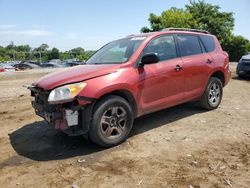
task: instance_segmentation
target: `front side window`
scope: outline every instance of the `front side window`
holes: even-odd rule
[[[153,53],[157,54],[161,62],[162,61],[163,61],[171,59],[178,57],[177,56],[176,48],[174,38],[172,35],[165,35],[167,36],[162,36],[154,39],[148,43],[148,44],[143,51],[143,55],[151,53]]]
[[[115,41],[109,43],[96,52],[86,63],[87,64],[117,64],[127,62],[140,45],[144,40],[147,37],[131,37],[133,38],[128,38],[122,39]]]
[[[197,36],[187,35],[178,35],[177,38],[180,49],[181,55],[183,56],[187,56],[199,54],[203,53],[201,47],[199,40]]]

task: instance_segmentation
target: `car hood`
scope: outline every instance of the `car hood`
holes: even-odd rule
[[[113,65],[105,65],[101,64],[103,65],[81,65],[70,68],[66,68],[66,69],[61,71],[46,75],[37,81],[32,84],[33,86],[41,88],[45,90],[49,90],[53,89],[62,85],[79,82],[90,79],[96,77],[102,76],[114,72],[118,69],[119,69],[120,65],[116,65],[112,64]]]
[[[250,54],[242,56],[242,59],[250,60]]]

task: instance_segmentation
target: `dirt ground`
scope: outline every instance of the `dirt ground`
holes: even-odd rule
[[[79,137],[69,137],[55,131],[40,118],[36,116],[31,106],[29,92],[21,85],[30,84],[35,80],[53,70],[31,71],[12,73],[4,73],[0,75],[0,187],[86,187],[90,188],[101,187],[146,187],[151,188],[155,187],[188,188],[211,188],[250,187],[250,81],[238,79],[235,74],[235,64],[232,64],[233,77],[228,85],[224,90],[223,100],[219,108],[213,111],[204,111],[194,103],[188,103],[142,117],[136,120],[131,134],[128,140],[119,146],[108,149],[102,149]]]

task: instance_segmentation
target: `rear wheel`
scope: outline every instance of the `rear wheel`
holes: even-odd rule
[[[204,108],[210,110],[216,109],[219,105],[222,99],[223,93],[223,87],[222,83],[219,79],[215,77],[211,77],[209,80],[207,87],[200,101],[200,106]]]
[[[90,139],[95,143],[103,147],[109,147],[117,145],[126,140],[129,133],[132,127],[133,121],[133,112],[131,107],[126,100],[118,96],[111,95],[104,98],[99,101],[94,109],[93,118],[90,128],[89,135]]]

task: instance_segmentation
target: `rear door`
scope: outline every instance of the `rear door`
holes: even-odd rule
[[[207,84],[208,76],[212,70],[214,66],[212,56],[207,53],[198,35],[177,34],[177,38],[178,44],[183,63],[183,73],[185,78],[184,87],[184,96],[185,100],[190,100],[201,96],[202,95]]]

